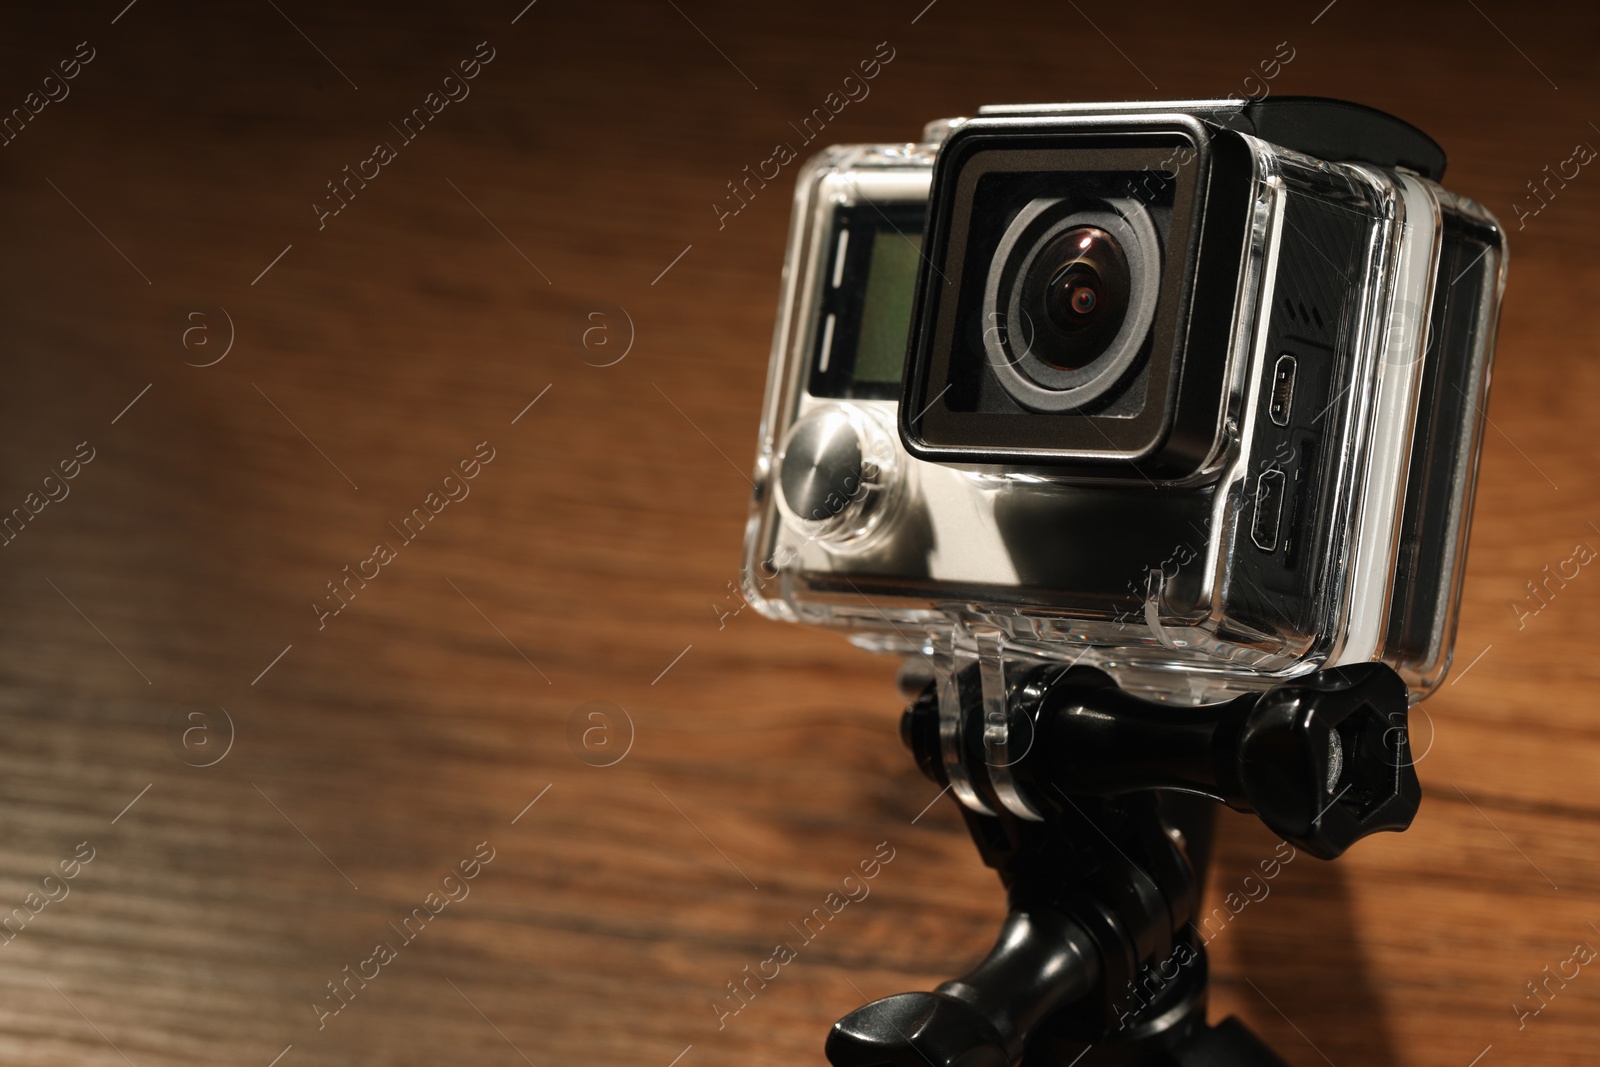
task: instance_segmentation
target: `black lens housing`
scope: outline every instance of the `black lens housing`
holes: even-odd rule
[[[900,414],[902,439],[911,454],[923,460],[980,467],[1045,468],[1068,477],[1182,481],[1203,470],[1222,442],[1225,367],[1252,191],[1249,153],[1239,138],[1187,114],[1102,114],[970,123],[952,132],[935,163]],[[1055,198],[1070,229],[1111,229],[1106,223],[1069,224],[1072,213],[1095,213],[1142,227],[1157,219],[1155,246],[1136,250],[1150,265],[1129,275],[1121,269],[1134,253],[1125,234],[1112,241],[1091,241],[1095,254],[1076,265],[1024,237],[1011,252],[1001,247],[1005,230],[1034,205]],[[1146,285],[1155,304],[1133,355],[1113,380],[1081,386]],[[1076,324],[1050,289],[1078,266],[1103,310]],[[1020,281],[1021,319],[1006,314],[1006,277],[983,291],[997,253],[1017,270],[1030,253],[1034,271]],[[1023,393],[1009,365],[1059,400]]]

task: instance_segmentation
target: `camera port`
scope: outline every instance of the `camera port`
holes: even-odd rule
[[[1269,417],[1274,424],[1281,427],[1288,426],[1292,409],[1297,368],[1297,361],[1293,355],[1285,353],[1278,358],[1274,368],[1269,407]]]
[[[1301,441],[1298,448],[1298,465],[1295,471],[1295,485],[1289,519],[1288,534],[1285,538],[1283,547],[1284,565],[1292,570],[1299,564],[1299,551],[1302,539],[1295,533],[1312,520],[1312,510],[1314,503],[1312,496],[1318,458],[1318,441],[1314,438],[1308,438]]]
[[[1279,537],[1286,479],[1283,470],[1274,469],[1264,472],[1258,479],[1255,496],[1255,513],[1252,528],[1252,540],[1262,551],[1270,553],[1276,549]]]

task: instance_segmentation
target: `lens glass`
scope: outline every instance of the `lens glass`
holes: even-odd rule
[[[982,314],[1002,327],[984,337],[989,366],[1003,391],[1023,408],[1036,411],[1083,411],[1096,404],[1099,411],[1138,411],[1137,376],[1160,287],[1161,244],[1150,209],[1132,198],[1034,197],[1009,220],[1003,235],[991,254]]]
[[[1035,309],[1029,317],[1045,326],[1034,335],[1033,352],[1051,366],[1072,370],[1082,368],[1101,356],[1116,336],[1127,312],[1130,289],[1129,263],[1118,241],[1104,230],[1093,226],[1080,226],[1053,237],[1034,260],[1023,284],[1023,307]]]

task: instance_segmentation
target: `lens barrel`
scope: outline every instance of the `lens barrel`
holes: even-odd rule
[[[1012,220],[993,254],[986,282],[984,344],[990,364],[1006,393],[1022,407],[1039,412],[1072,412],[1094,403],[1111,391],[1133,366],[1149,334],[1159,293],[1161,252],[1155,227],[1145,206],[1134,200],[1115,198],[1088,203],[1039,198],[1027,204]]]

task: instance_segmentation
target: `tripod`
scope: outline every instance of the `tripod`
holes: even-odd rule
[[[870,1003],[836,1022],[825,1048],[834,1067],[1133,1067],[1285,1067],[1279,1058],[1234,1017],[1213,1026],[1206,1021],[1207,960],[1194,924],[1209,848],[1211,811],[1195,794],[1255,815],[1295,847],[1330,860],[1367,834],[1408,828],[1421,799],[1406,732],[1408,689],[1390,668],[1378,663],[1331,668],[1214,706],[1172,707],[1126,694],[1106,673],[1090,667],[1036,664],[1005,677],[1011,664],[987,655],[925,688],[902,718],[902,738],[925,775],[955,794],[974,844],[1008,891],[1008,916],[990,953],[973,971],[930,992],[903,993]]]

